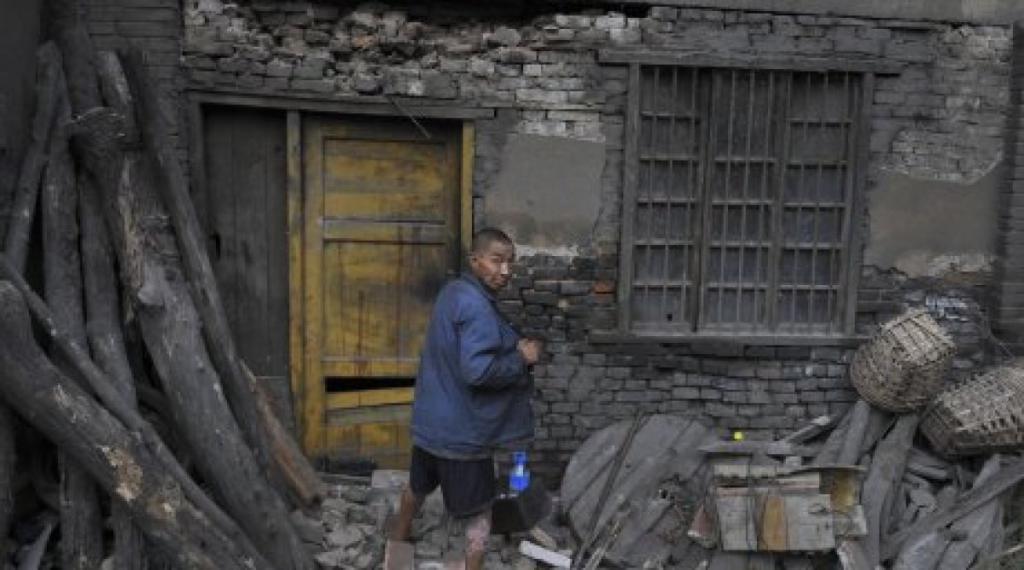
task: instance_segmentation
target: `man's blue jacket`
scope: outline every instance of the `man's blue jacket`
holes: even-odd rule
[[[533,439],[533,416],[530,402],[533,388],[525,363],[516,347],[520,337],[496,308],[493,294],[473,274],[464,274],[443,287],[436,301],[428,328],[415,387],[412,421],[412,438],[415,445],[435,455],[457,459],[488,457],[497,447]]]

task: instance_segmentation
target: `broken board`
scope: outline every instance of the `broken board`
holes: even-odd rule
[[[719,439],[712,429],[695,419],[664,415],[654,415],[643,418],[623,454],[620,467],[604,498],[605,484],[616,458],[628,438],[632,420],[616,423],[592,435],[573,456],[566,469],[561,489],[561,500],[573,531],[582,540],[604,528],[619,509],[630,509],[618,536],[608,549],[605,559],[627,567],[642,567],[645,561],[663,561],[676,546],[691,539],[685,537],[698,502],[704,495],[710,471],[699,448]]]
[[[743,495],[717,493],[716,508],[718,513],[722,548],[727,551],[751,551],[774,552],[799,551],[825,551],[835,548],[832,512],[828,494],[801,494],[795,495],[781,494],[778,490],[753,488]]]

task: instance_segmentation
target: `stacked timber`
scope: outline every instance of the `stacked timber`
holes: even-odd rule
[[[37,567],[53,530],[59,529],[62,568],[97,569],[104,561],[120,570],[148,568],[310,570],[315,566],[295,527],[292,510],[314,507],[322,497],[322,482],[271,410],[262,388],[237,354],[185,182],[162,120],[156,91],[138,51],[98,52],[93,49],[74,0],[51,1],[53,40],[38,50],[37,108],[0,261],[0,403],[0,446],[0,536],[6,536],[11,513],[15,466],[12,412],[24,421],[25,440],[47,439],[57,451],[59,481],[35,458],[24,458],[39,498],[58,514],[39,518],[39,533],[24,554],[22,567]],[[43,284],[35,288],[25,277],[37,260]],[[115,540],[106,541],[102,534],[107,513]],[[33,225],[40,227],[41,244],[32,245]],[[28,251],[40,251],[41,259],[29,259]]]

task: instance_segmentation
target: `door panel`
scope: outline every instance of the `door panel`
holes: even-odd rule
[[[330,362],[332,376],[415,376],[423,336],[439,277],[447,271],[445,244],[418,244],[407,242],[348,242],[326,241],[324,253],[324,324],[325,332],[322,352],[325,363]]]
[[[288,378],[288,287],[289,281],[286,208],[285,114],[279,112],[211,106],[203,109],[204,164],[205,181],[197,187],[195,202],[207,239],[208,250],[231,330],[241,357],[270,391],[275,409],[288,426],[293,423]]]
[[[410,402],[420,351],[434,299],[446,278],[456,272],[459,262],[460,212],[461,125],[428,124],[429,139],[408,120],[307,117],[303,123],[304,196],[303,201],[303,296],[305,355],[303,389],[305,398],[303,443],[311,455],[369,458],[386,467],[402,467],[408,463]]]

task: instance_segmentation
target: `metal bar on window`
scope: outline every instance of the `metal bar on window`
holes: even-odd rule
[[[815,246],[811,252],[810,283],[815,286],[817,279],[817,269],[816,265],[818,249],[817,245],[820,240],[819,234],[821,227],[819,223],[820,209],[820,197],[823,165],[819,161],[814,190],[814,207],[813,211],[814,219],[814,240]],[[822,77],[821,114],[819,125],[819,132],[822,138],[823,149],[828,139],[826,132],[827,127],[824,123],[828,110],[828,72],[823,72]],[[808,296],[808,319],[810,323],[814,323],[814,288],[812,288]]]
[[[839,305],[840,285],[836,279],[837,261],[840,257],[840,252],[832,250],[829,257],[829,283],[833,288],[827,299],[828,320],[827,325],[827,333],[831,334],[839,316],[837,309]],[[850,152],[850,144],[849,137],[851,132],[848,126],[851,114],[850,73],[843,73],[843,89],[842,93],[843,107],[840,125],[840,137],[842,141],[842,157],[848,157]],[[850,185],[846,182],[850,170],[848,167],[845,172],[837,170],[834,182],[840,186],[841,197],[850,191]],[[845,208],[832,206],[833,219],[842,234],[843,215]]]
[[[669,260],[672,250],[669,241],[672,235],[672,199],[666,199],[665,204],[665,233],[666,243],[663,249],[662,274],[664,278],[661,295],[661,311],[660,315],[668,321],[672,321],[676,316],[668,311],[666,306],[669,301],[669,284],[670,278],[669,269],[670,265]],[[672,67],[672,87],[671,96],[668,102],[670,111],[669,120],[668,142],[667,147],[670,157],[675,147],[676,120],[674,112],[678,93],[678,68]],[[668,159],[667,185],[665,189],[665,197],[672,198],[675,179],[673,160]]]
[[[758,299],[760,295],[766,305],[768,292],[761,278],[763,267],[762,255],[764,248],[765,210],[768,191],[768,174],[770,162],[765,161],[762,165],[761,179],[758,197],[758,231],[757,246],[755,252],[755,271],[756,281],[759,285],[754,291],[753,305],[754,329],[760,329],[764,320],[759,317],[758,306]],[[765,121],[764,147],[762,155],[766,157],[773,155],[771,146],[775,89],[775,72],[769,70],[767,74],[768,80],[768,88],[767,92],[768,100],[766,110],[768,114]],[[777,159],[774,163],[778,169]]]
[[[790,290],[790,327],[794,332],[800,328],[797,317],[797,299],[796,288]],[[800,282],[800,251],[793,247],[793,264],[792,279],[790,285],[794,286]],[[805,167],[806,159],[802,158],[799,166],[798,187],[797,197],[806,195],[805,178]],[[796,241],[800,241],[800,228],[803,211],[802,203],[798,201],[794,215],[794,222],[797,235]],[[804,73],[807,79],[805,83],[805,105],[810,105],[812,90],[812,73]],[[810,122],[806,121],[802,124],[804,145],[809,139]]]
[[[742,198],[745,202],[748,198],[748,191],[750,172],[750,159],[753,135],[755,90],[756,78],[755,70],[750,70],[748,96],[746,145],[745,154],[748,159],[744,165],[744,178],[742,188]],[[744,204],[741,211],[740,236],[740,244],[738,255],[738,282],[742,283],[745,279],[744,268],[744,261],[745,249],[742,244],[746,240],[747,218],[748,205]],[[743,306],[742,302],[744,289],[742,285],[738,285],[736,300],[736,310],[737,322],[742,322]],[[762,162],[762,170],[766,167]]]
[[[648,176],[646,192],[647,196],[648,220],[646,231],[648,241],[645,247],[645,260],[644,264],[645,272],[650,274],[652,270],[653,242],[655,238],[654,229],[655,210],[653,197],[656,160],[647,160],[647,165]],[[660,88],[660,67],[654,66],[653,71],[652,91],[648,98],[648,103],[653,111],[657,111],[658,92]],[[650,122],[650,139],[648,149],[656,149],[657,141],[658,118],[654,112],[647,118]],[[645,284],[643,290],[643,306],[649,319],[651,315],[651,287]]]
[[[718,93],[720,86],[720,75],[709,70],[710,82],[703,94],[707,99],[706,106],[708,110],[703,128],[704,135],[702,139],[705,143],[702,150],[700,172],[702,178],[699,182],[702,199],[701,224],[700,231],[701,240],[700,257],[698,264],[699,272],[695,279],[699,293],[697,301],[698,315],[697,329],[702,329],[708,316],[707,302],[707,288],[703,285],[708,272],[708,259],[710,252],[711,221],[713,197],[711,189],[715,177],[714,160],[717,130],[713,121],[717,114]]]
[[[768,297],[769,322],[771,328],[777,330],[779,326],[781,300],[779,296],[782,252],[782,220],[784,197],[785,180],[788,168],[788,159],[791,131],[788,120],[790,104],[793,88],[793,73],[784,71],[785,85],[778,88],[783,90],[776,119],[782,127],[777,135],[781,137],[781,143],[778,150],[779,170],[777,174],[777,184],[775,189],[773,218],[772,223],[772,246],[770,250],[770,264],[769,268],[771,272],[769,284],[770,290]]]
[[[721,240],[719,247],[720,270],[717,305],[717,322],[720,327],[725,323],[723,312],[724,298],[724,289],[723,284],[725,280],[727,259],[727,250],[725,244],[728,239],[728,225],[730,190],[733,159],[733,130],[735,117],[736,69],[729,71],[730,78],[729,108],[727,126],[726,156],[730,160],[726,162],[724,179],[721,184],[724,199],[721,201],[722,215]]]
[[[687,179],[687,192],[693,200],[687,210],[687,237],[692,240],[698,235],[694,233],[695,220],[695,212],[700,212],[699,191],[697,185],[700,165],[699,161],[700,151],[697,122],[699,69],[695,67],[691,69],[690,117],[691,121],[689,153],[693,154],[693,158],[688,162]],[[690,246],[684,246],[684,269],[685,273],[681,296],[681,307],[687,320],[692,328],[696,327],[698,309],[689,306],[687,296],[689,292],[694,301],[700,297],[692,292],[692,288],[700,285],[693,278],[697,272],[694,268],[696,256]]]

